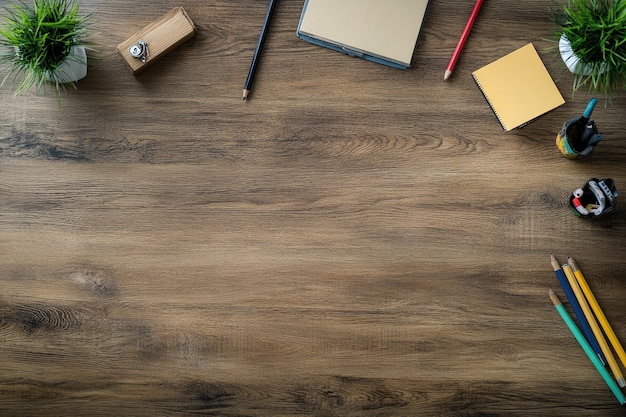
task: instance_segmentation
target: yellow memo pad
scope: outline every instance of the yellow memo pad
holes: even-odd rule
[[[522,126],[561,105],[565,102],[532,43],[529,44],[473,72],[472,75],[504,129],[508,131]]]
[[[398,68],[405,69],[409,67],[427,8],[428,0],[306,0],[303,9],[297,32],[300,38],[312,43],[354,56]]]

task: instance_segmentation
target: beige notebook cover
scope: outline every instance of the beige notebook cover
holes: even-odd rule
[[[298,30],[298,34],[344,48],[346,53],[359,56],[362,54],[394,62],[404,67],[409,67],[429,0],[306,0]]]
[[[522,126],[561,105],[565,102],[532,43],[525,46],[473,72],[472,75],[495,113],[504,129],[508,131]]]

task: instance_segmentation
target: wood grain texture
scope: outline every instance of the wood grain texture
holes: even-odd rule
[[[12,95],[10,88],[0,90],[3,106],[0,128],[0,414],[8,416],[482,416],[624,416],[624,412],[567,329],[547,296],[548,287],[561,293],[548,258],[552,253],[562,262],[574,256],[622,343],[626,343],[626,259],[624,254],[626,212],[618,198],[617,209],[604,219],[589,221],[576,218],[567,208],[567,196],[591,177],[612,177],[618,188],[626,188],[625,97],[616,97],[610,106],[597,105],[593,116],[604,138],[589,161],[563,159],[554,143],[560,124],[582,111],[591,96],[583,91],[571,97],[571,80],[548,40],[554,30],[544,1],[485,2],[450,80],[442,82],[443,73],[474,2],[431,2],[410,70],[402,71],[350,57],[300,41],[295,33],[303,2],[284,0],[277,5],[249,102],[241,102],[241,91],[268,4],[249,0],[123,2],[83,0],[80,9],[91,14],[98,59],[91,59],[88,76],[58,104],[53,93]],[[528,42],[534,42],[567,103],[521,130],[504,133],[469,73]],[[197,35],[134,78],[114,49],[119,43],[175,6],[183,6],[196,25]]]

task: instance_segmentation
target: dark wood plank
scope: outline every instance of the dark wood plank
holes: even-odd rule
[[[547,295],[548,287],[561,293],[548,261],[552,252],[563,262],[574,255],[621,340],[626,342],[626,260],[623,256],[626,222],[622,205],[604,219],[585,221],[572,216],[566,204],[569,193],[592,177],[612,177],[619,188],[626,187],[624,96],[594,110],[594,117],[605,138],[588,161],[566,161],[554,146],[560,124],[585,108],[589,93],[570,94],[571,81],[548,39],[554,30],[545,1],[486,2],[451,79],[443,83],[443,72],[474,2],[431,2],[410,70],[402,71],[352,58],[302,42],[295,34],[303,1],[279,2],[249,102],[241,101],[241,93],[267,4],[249,1],[125,2],[83,0],[80,9],[91,14],[99,60],[91,59],[88,76],[57,105],[55,95],[27,93],[15,98],[6,86],[0,92],[4,109],[0,127],[0,414],[12,415],[429,416],[624,416],[622,409],[559,318]],[[534,42],[567,103],[521,130],[504,133],[473,81],[470,72],[528,42]],[[176,5],[184,7],[198,28],[198,34],[139,76],[133,77],[115,50],[117,44]]]

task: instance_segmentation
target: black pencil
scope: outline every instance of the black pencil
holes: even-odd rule
[[[273,12],[274,6],[277,0],[270,0],[267,12],[263,25],[256,49],[254,53],[248,75],[244,85],[243,92],[243,100],[246,100],[248,95],[250,91],[251,85],[253,81],[256,69],[263,46]]]

